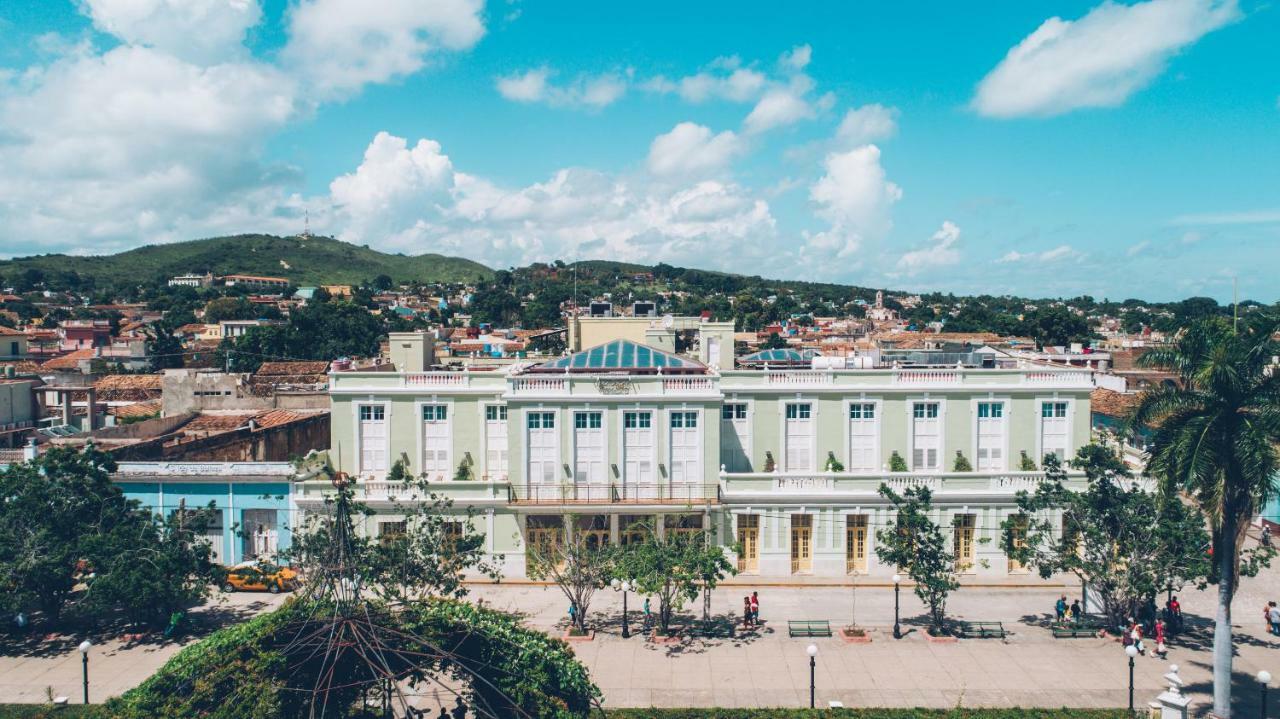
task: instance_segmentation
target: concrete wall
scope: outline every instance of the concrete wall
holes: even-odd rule
[[[184,369],[165,370],[162,394],[163,410],[166,415],[211,410],[326,409],[329,405],[328,394],[322,391],[312,392],[291,391],[274,393],[266,396],[255,395],[250,390],[247,374],[200,371]]]

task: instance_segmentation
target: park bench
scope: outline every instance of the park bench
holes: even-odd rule
[[[789,637],[832,637],[832,632],[828,620],[789,620],[788,625]]]
[[[957,623],[957,635],[964,638],[1005,638],[1007,634],[1001,622],[971,621],[962,621]]]

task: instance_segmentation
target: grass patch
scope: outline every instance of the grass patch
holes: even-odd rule
[[[0,704],[0,719],[96,719],[97,715],[95,711],[97,707],[93,705],[72,704],[62,708],[58,708],[45,704]]]

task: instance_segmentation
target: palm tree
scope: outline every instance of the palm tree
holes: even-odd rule
[[[1205,320],[1183,330],[1171,346],[1150,351],[1141,358],[1141,365],[1175,372],[1182,386],[1167,385],[1143,393],[1130,420],[1130,429],[1149,428],[1152,432],[1148,456],[1148,473],[1159,479],[1165,492],[1185,492],[1197,502],[1210,520],[1214,566],[1212,576],[1218,587],[1214,640],[1214,713],[1221,717],[1230,717],[1232,664],[1231,601],[1238,586],[1243,542],[1249,521],[1275,493],[1273,482],[1280,465],[1280,372],[1272,365],[1280,347],[1274,338],[1277,326],[1274,320],[1238,330],[1224,320]]]

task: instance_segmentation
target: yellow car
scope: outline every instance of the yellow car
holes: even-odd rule
[[[222,585],[223,592],[246,591],[267,591],[274,594],[283,591],[292,591],[297,585],[298,579],[296,570],[263,562],[248,561],[228,568],[226,577]]]

